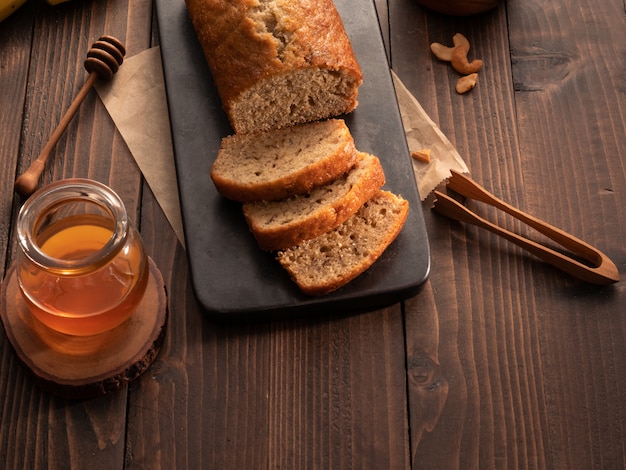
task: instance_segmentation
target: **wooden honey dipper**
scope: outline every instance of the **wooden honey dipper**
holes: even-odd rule
[[[39,179],[49,156],[81,104],[98,78],[106,80],[111,80],[113,76],[118,70],[123,61],[126,52],[125,47],[117,38],[110,36],[101,36],[92,46],[89,50],[84,65],[85,69],[90,73],[85,83],[61,120],[47,143],[37,158],[24,173],[17,178],[14,185],[16,191],[24,197],[30,196],[37,188]]]

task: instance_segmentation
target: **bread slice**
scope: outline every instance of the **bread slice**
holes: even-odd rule
[[[234,134],[223,139],[215,161],[211,169],[211,177],[219,193],[230,199],[241,202],[264,200],[278,200],[297,194],[307,193],[313,188],[330,182],[349,171],[358,161],[357,153],[351,133],[343,120],[332,119],[325,121],[304,124],[279,130],[250,134]]]
[[[362,82],[362,73],[341,19],[332,0],[266,0],[253,2],[248,0],[186,0],[187,9],[210,69],[225,111],[236,133],[273,129],[338,116],[352,111],[357,105],[358,89]]]
[[[400,196],[380,189],[359,211],[335,229],[299,245],[278,252],[277,258],[303,293],[310,295],[322,295],[333,291],[343,286],[368,269],[397,237],[405,223],[408,213],[408,202]]]
[[[250,228],[261,249],[268,251],[277,250],[293,246],[322,234],[338,226],[353,214],[385,184],[385,174],[377,156],[359,152],[359,162],[348,174],[328,184],[315,188],[308,193],[277,201],[260,201],[243,204],[243,211]]]

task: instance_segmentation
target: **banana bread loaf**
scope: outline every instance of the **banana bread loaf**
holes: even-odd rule
[[[358,88],[362,82],[362,73],[341,19],[332,0],[186,0],[187,9],[210,69],[225,111],[235,132],[248,132],[286,127],[290,125],[338,116],[352,111],[357,105]]]

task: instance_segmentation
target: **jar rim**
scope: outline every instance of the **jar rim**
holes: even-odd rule
[[[51,183],[37,190],[24,204],[19,211],[17,221],[17,230],[18,240],[23,253],[33,262],[48,270],[69,273],[80,274],[91,271],[94,265],[99,265],[114,257],[125,242],[128,232],[128,216],[123,202],[117,193],[107,186],[97,181],[83,178],[68,178]],[[89,202],[99,206],[109,213],[113,224],[111,237],[102,248],[84,257],[76,259],[62,259],[51,256],[43,251],[35,239],[35,231],[38,227],[41,219],[46,213],[63,203],[80,201]]]

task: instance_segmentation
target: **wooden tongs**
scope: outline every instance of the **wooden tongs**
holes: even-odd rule
[[[433,210],[452,219],[472,224],[490,231],[515,244],[565,272],[589,283],[604,285],[615,283],[619,281],[619,272],[615,264],[604,254],[594,247],[561,230],[519,210],[497,198],[467,176],[452,170],[452,175],[448,182],[447,187],[462,196],[488,204],[499,209],[521,221],[559,244],[581,259],[587,261],[589,265],[580,262],[573,258],[502,228],[478,216],[456,200],[439,191],[435,191],[436,198],[434,203]]]

